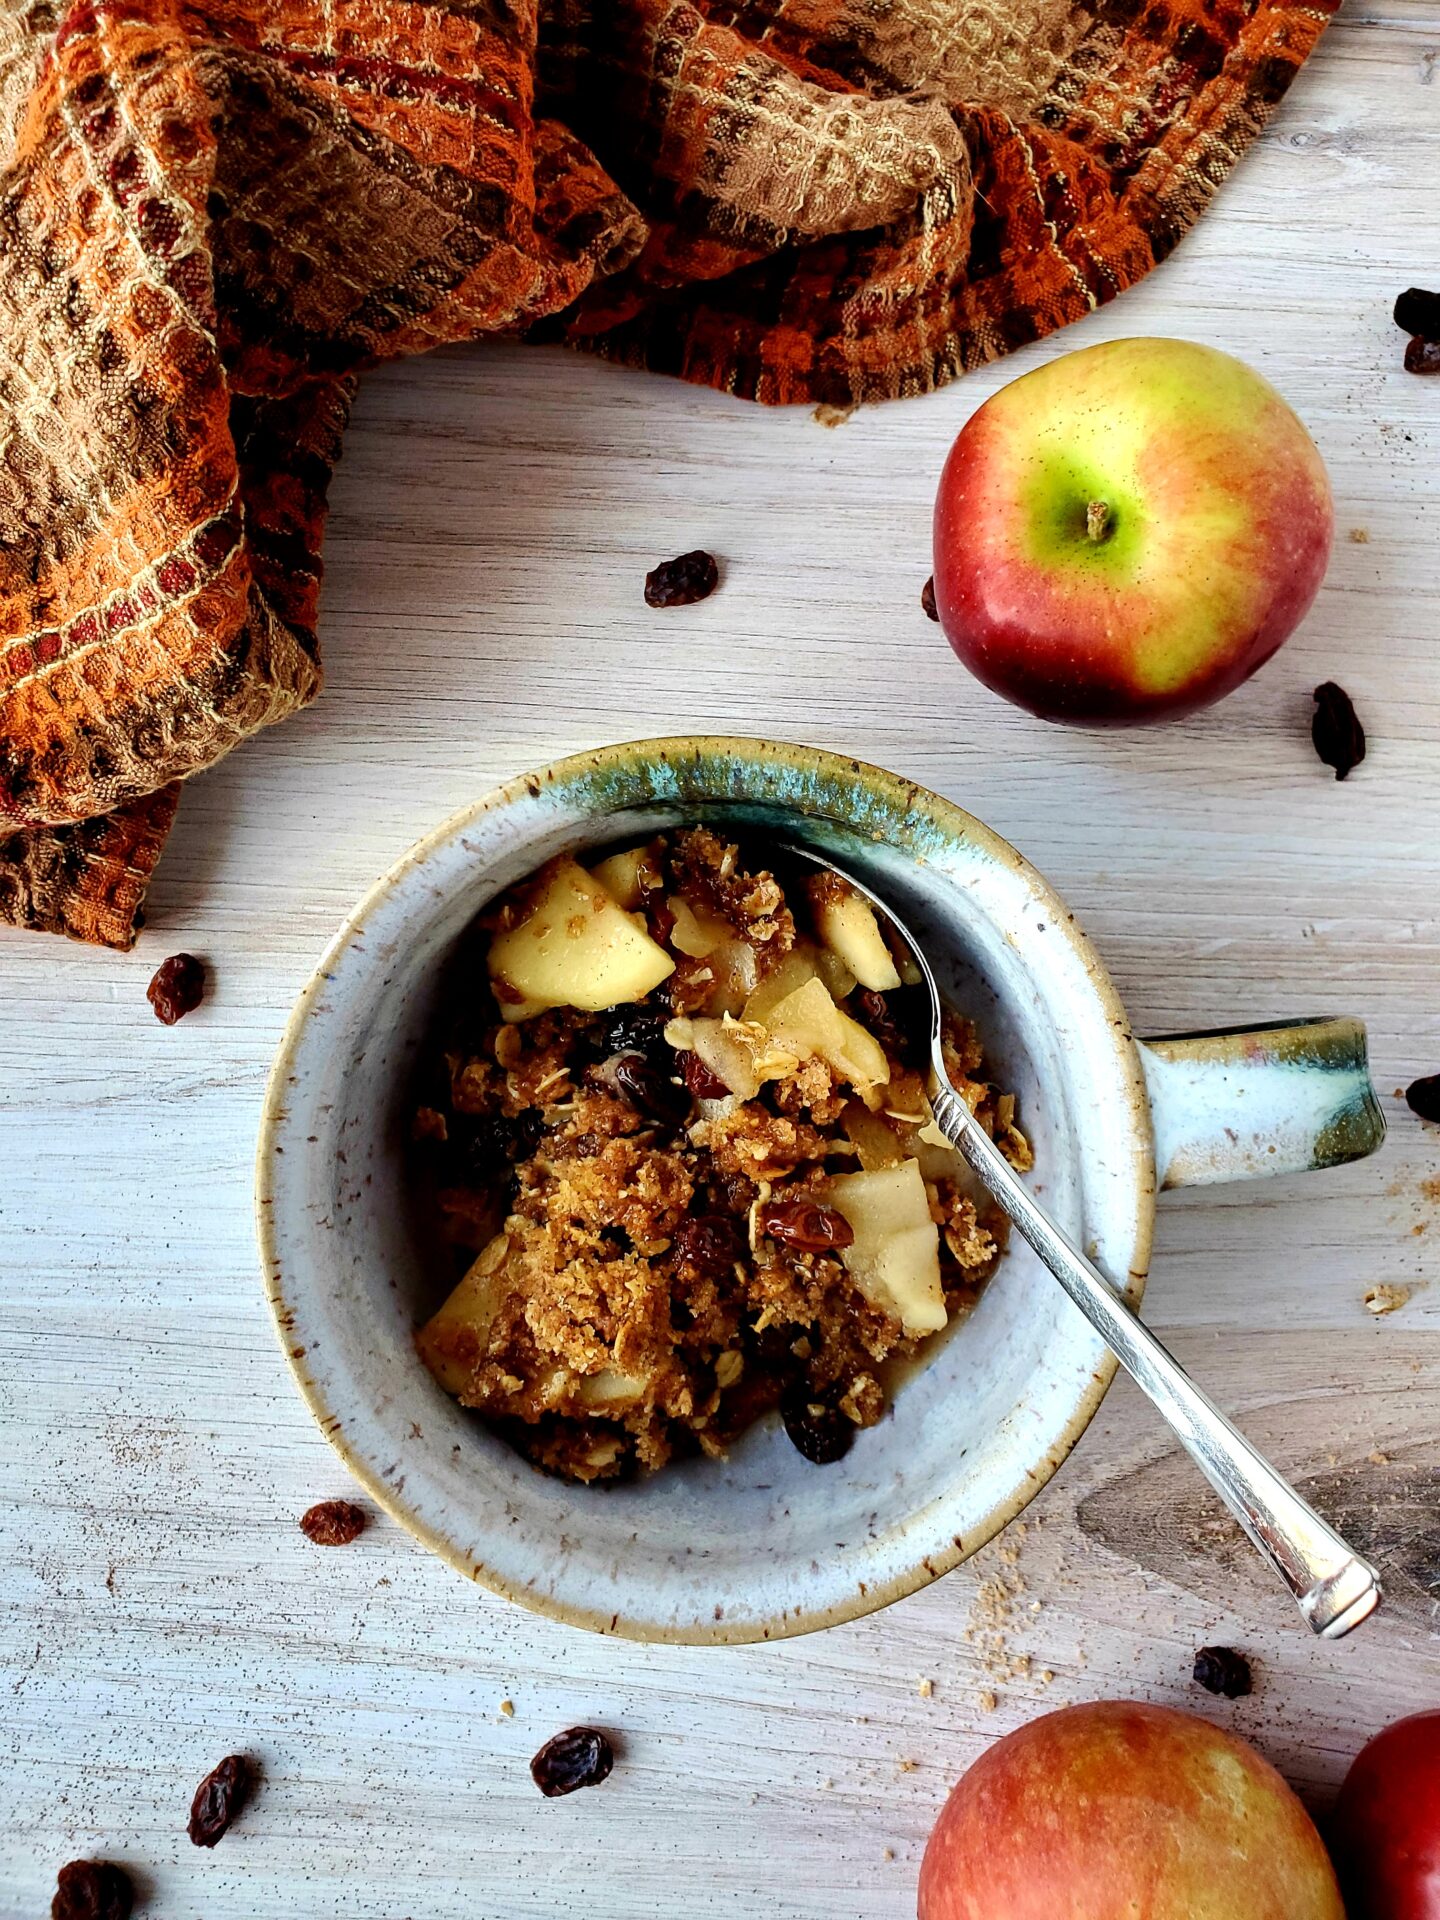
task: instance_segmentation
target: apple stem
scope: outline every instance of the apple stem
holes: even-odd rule
[[[1096,543],[1103,541],[1108,535],[1111,529],[1111,515],[1108,503],[1101,501],[1090,501],[1086,511],[1086,532],[1089,540]]]

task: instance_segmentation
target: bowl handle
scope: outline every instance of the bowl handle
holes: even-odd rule
[[[1152,1039],[1140,1044],[1154,1123],[1156,1167],[1162,1188],[1264,1177],[1332,1166],[1372,1154],[1384,1138],[1385,1124],[1369,1074],[1364,1025],[1354,1018],[1339,1017]]]

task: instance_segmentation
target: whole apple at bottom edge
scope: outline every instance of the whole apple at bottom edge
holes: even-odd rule
[[[953,1790],[928,1843],[920,1874],[918,1920],[1117,1920],[1142,1913],[1149,1920],[1345,1920],[1340,1894],[1320,1836],[1296,1796],[1270,1764],[1242,1740],[1190,1714],[1140,1703],[1099,1702],[1049,1713],[1009,1734],[983,1753]]]
[[[939,619],[956,653],[987,686],[1045,718],[1084,724],[1130,724],[1172,717],[1218,700],[1252,674],[1290,635],[1311,604],[1326,569],[1334,513],[1323,461],[1300,420],[1268,382],[1228,354],[1180,340],[1136,338],[1066,353],[1002,388],[974,413],[954,442],[940,481],[934,516],[934,592]]]

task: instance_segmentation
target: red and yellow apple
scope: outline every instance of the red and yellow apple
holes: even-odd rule
[[[1299,1801],[1277,1772],[1245,1742],[1187,1713],[1139,1703],[1102,1702],[1049,1713],[1004,1738],[983,1754],[954,1788],[927,1846],[920,1877],[918,1920],[1207,1920],[1345,1920],[1339,1891],[1321,1839]]]
[[[1334,1813],[1333,1849],[1345,1891],[1350,1920],[1440,1920],[1440,1711],[1433,1710],[1400,1720],[1373,1738],[1356,1758],[1343,1784]]]
[[[1278,649],[1308,610],[1326,570],[1334,513],[1324,465],[1303,424],[1267,381],[1228,354],[1185,341],[1141,338],[1102,344],[1062,356],[1000,389],[971,417],[954,443],[941,477],[934,517],[934,594],[940,622],[958,656],[986,685],[1044,718],[1093,725],[1152,721],[1192,711],[1231,692]]]

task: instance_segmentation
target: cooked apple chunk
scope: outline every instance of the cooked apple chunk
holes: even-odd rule
[[[509,1237],[501,1232],[488,1243],[441,1306],[415,1336],[419,1355],[441,1386],[455,1397],[462,1397],[470,1387],[476,1366],[485,1358],[491,1327],[509,1289],[506,1265],[510,1250]]]
[[[591,876],[627,911],[635,911],[643,906],[646,894],[661,884],[654,842],[614,854],[599,862],[591,871]]]
[[[825,1061],[839,1077],[849,1082],[863,1098],[874,1095],[889,1079],[889,1066],[883,1047],[869,1032],[837,1006],[819,978],[812,978],[769,1009],[762,1021],[774,1042],[800,1059],[813,1054]]]
[[[824,1196],[848,1221],[855,1235],[852,1244],[841,1251],[841,1258],[863,1293],[880,1309],[898,1315],[907,1336],[916,1337],[939,1330],[948,1323],[939,1263],[939,1238],[921,1172],[912,1159],[896,1166],[838,1176],[825,1183]]]
[[[832,874],[821,874],[810,879],[809,888],[816,931],[827,949],[838,958],[863,988],[883,993],[900,987],[901,980],[870,903]]]
[[[545,1008],[567,1006],[595,1012],[640,999],[674,971],[674,961],[616,901],[609,892],[573,860],[562,856],[543,869],[520,920],[496,935],[489,948],[488,967],[503,1017],[508,1021],[522,1020]]]

